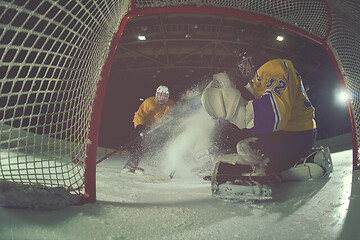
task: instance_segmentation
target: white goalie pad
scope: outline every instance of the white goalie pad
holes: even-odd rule
[[[239,105],[235,114],[234,115],[229,121],[241,129],[247,128],[249,129],[254,127],[254,113],[252,101],[246,102],[245,101],[242,97],[241,99],[243,101],[242,104],[244,105]]]
[[[293,167],[289,169],[282,172],[281,173],[281,177],[283,180],[292,181],[302,181],[312,179],[319,178],[324,176],[324,172],[323,168],[318,165],[314,163],[305,163]]]
[[[210,116],[215,119],[225,119],[226,117],[226,109],[224,104],[222,92],[220,89],[212,88],[206,88],[203,93],[201,99],[202,104],[205,109]]]
[[[241,157],[242,155],[242,159],[246,159],[249,165],[253,166],[257,166],[259,168],[265,168],[266,165],[269,161],[269,159],[264,157],[264,155],[259,151],[251,147],[251,145],[253,145],[257,139],[258,138],[252,137],[254,138],[249,138],[238,142],[237,145],[237,152]]]
[[[321,146],[322,147],[319,147],[314,156],[314,163],[315,163],[322,167],[325,171],[324,176],[329,176],[333,171],[333,165],[330,151],[329,147],[325,147]]]
[[[262,154],[258,151],[254,149],[250,146],[258,139],[256,138],[250,138],[238,142],[237,147],[237,153],[223,155],[218,158],[215,163],[212,175],[212,185],[216,188],[215,184],[218,184],[218,180],[219,168],[221,164],[230,164],[234,166],[231,170],[229,169],[231,172],[236,171],[236,174],[240,176],[267,176],[266,171],[266,166],[269,161],[269,158],[267,158]],[[220,173],[223,175],[225,173]]]
[[[257,181],[254,180],[254,177],[262,178],[266,179],[265,171],[258,171],[252,166],[255,162],[246,158],[246,155],[234,153],[236,154],[228,154],[220,156],[215,163],[211,180],[211,188],[213,196],[232,201],[243,200],[260,200],[271,199],[271,190],[269,186],[265,184],[261,184]],[[223,166],[226,165],[226,168]]]
[[[321,147],[315,149],[305,158],[301,159],[301,161],[293,167],[287,170],[283,171],[280,175],[283,180],[294,181],[301,181],[320,178],[327,177],[333,172],[333,166],[330,151],[328,147]]]
[[[234,83],[230,80],[228,74],[224,72],[220,73],[218,73],[213,75],[213,80],[208,86],[208,87],[215,88],[235,88],[235,87]]]
[[[272,190],[270,186],[268,185],[262,185],[254,183],[246,182],[238,182],[234,183],[224,183],[219,185],[219,190],[216,196],[216,197],[230,201],[247,201],[260,200],[260,201],[273,199],[272,198]]]
[[[249,165],[249,163],[246,159],[242,158],[239,154],[235,153],[231,154],[228,154],[220,156],[216,161],[216,164],[222,162],[232,164],[234,165],[237,164]]]
[[[219,190],[219,182],[218,178],[219,168],[220,164],[225,163],[229,164],[234,165],[240,162],[241,162],[241,160],[238,154],[236,153],[232,154],[228,154],[220,156],[216,161],[214,165],[214,166],[211,179],[211,188],[213,195],[217,195],[217,194]]]

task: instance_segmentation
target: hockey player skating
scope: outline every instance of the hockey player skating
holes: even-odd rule
[[[170,109],[174,106],[174,102],[169,98],[170,94],[168,87],[161,85],[156,90],[155,97],[148,98],[140,105],[139,109],[135,112],[133,120],[134,126],[135,137],[138,137],[140,139],[136,143],[131,146],[130,151],[131,155],[122,172],[131,172],[135,173],[137,171],[139,163],[145,151],[150,149],[146,149],[145,141],[147,137],[148,139],[147,133],[154,130],[156,125],[158,129],[161,119],[168,115],[169,115]],[[162,140],[161,135],[151,140],[157,141],[159,145]]]
[[[241,60],[238,65],[242,78],[249,82],[242,85],[238,79],[229,79],[229,75],[225,73],[219,73],[214,75],[212,80],[204,90],[201,101],[208,114],[216,119],[228,121],[240,129],[241,138],[246,138],[237,143],[236,147],[237,153],[223,155],[216,162],[212,177],[212,189],[213,195],[234,199],[266,199],[271,198],[271,189],[268,185],[269,177],[275,175],[288,179],[306,179],[320,177],[329,174],[332,170],[332,165],[328,149],[315,150],[300,163],[301,159],[312,149],[316,136],[315,110],[305,92],[301,77],[290,60],[282,59],[275,59],[267,61],[265,52],[252,49],[253,52],[241,54]],[[250,92],[253,97],[245,99],[245,97]]]

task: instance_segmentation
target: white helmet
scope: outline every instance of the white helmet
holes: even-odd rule
[[[168,101],[170,93],[168,87],[161,85],[156,89],[156,101],[160,104],[164,104]]]

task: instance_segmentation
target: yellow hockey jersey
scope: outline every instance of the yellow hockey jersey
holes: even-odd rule
[[[315,110],[310,101],[304,88],[300,74],[296,70],[290,60],[276,59],[267,62],[258,69],[253,80],[253,86],[255,98],[253,102],[254,116],[254,128],[250,131],[255,135],[281,130],[288,131],[302,131],[311,130],[316,128],[315,117]]]
[[[164,104],[158,104],[155,97],[149,97],[151,98],[146,99],[140,106],[137,112],[135,112],[133,120],[134,126],[136,129],[136,126],[141,124],[150,127],[152,124],[161,119],[169,112],[172,106],[174,106],[174,102],[170,99]]]

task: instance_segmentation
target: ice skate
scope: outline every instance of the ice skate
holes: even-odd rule
[[[206,181],[211,181],[211,175],[207,175],[203,177],[203,180]]]
[[[130,157],[130,158],[121,171],[121,174],[130,174],[143,175],[145,169],[138,167],[140,160],[140,158],[138,158]]]
[[[121,174],[131,174],[140,175],[144,175],[144,169],[142,168],[133,168],[125,167],[121,170]]]

